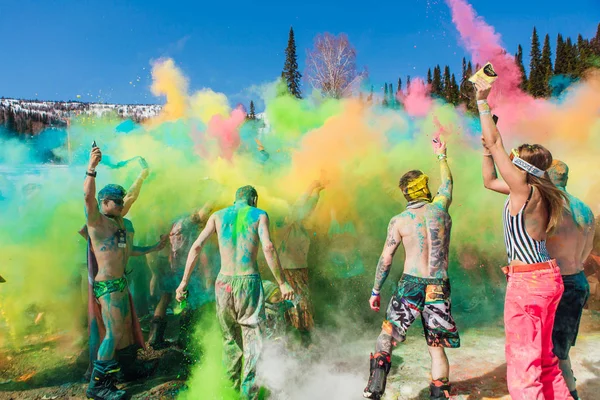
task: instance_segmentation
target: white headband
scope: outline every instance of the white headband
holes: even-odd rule
[[[542,178],[544,177],[545,172],[524,160],[519,157],[515,156],[512,161],[513,164],[525,171],[537,177]]]

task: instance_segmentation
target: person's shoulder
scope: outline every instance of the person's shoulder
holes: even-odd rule
[[[133,223],[128,219],[123,217],[124,225],[127,231],[134,231]]]
[[[571,211],[580,224],[591,225],[595,223],[594,215],[592,209],[584,202],[580,199],[568,193]]]

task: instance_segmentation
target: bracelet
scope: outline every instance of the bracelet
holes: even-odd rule
[[[480,116],[483,115],[491,115],[491,114],[490,110],[482,110],[480,111],[479,112]]]
[[[482,155],[488,157],[492,157],[492,154],[490,153],[482,153]]]
[[[371,296],[380,296],[380,293],[376,293],[375,290],[372,290]]]
[[[439,161],[443,160],[447,158],[447,155],[445,154],[439,154],[437,157]]]
[[[487,99],[482,99],[484,100],[477,100],[477,105],[485,104],[486,105],[488,104]]]
[[[94,169],[91,173],[88,169],[88,171],[86,171],[86,176],[94,177],[94,179],[97,175],[97,173]]]

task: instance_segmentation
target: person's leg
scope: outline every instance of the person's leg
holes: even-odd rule
[[[564,378],[559,367],[559,361],[553,350],[553,330],[557,308],[563,294],[564,287],[559,268],[557,266],[552,273],[544,271],[536,277],[536,287],[531,291],[537,294],[540,290],[540,296],[536,303],[541,307],[541,312],[542,324],[541,329],[542,346],[541,361],[542,371],[540,379],[543,385],[543,393],[546,400],[556,400],[568,399],[571,397]]]
[[[114,386],[115,375],[120,369],[115,357],[116,345],[121,341],[125,328],[125,322],[129,313],[129,294],[125,287],[122,283],[119,291],[116,286],[123,281],[116,280],[102,283],[97,282],[99,287],[109,285],[108,293],[101,294],[98,299],[101,307],[103,320],[106,330],[105,336],[99,346],[97,359],[94,363],[94,367],[88,388],[86,394],[89,398],[98,399],[121,399],[126,395],[125,391],[119,390]]]
[[[433,381],[439,380],[440,381],[449,380],[449,362],[447,356],[443,347],[434,347],[428,346],[428,350],[432,361],[431,368],[431,375]]]
[[[578,397],[576,386],[576,380],[572,371],[571,362],[569,355],[570,348],[575,345],[578,333],[580,321],[583,309],[589,296],[589,285],[583,272],[575,275],[563,276],[564,287],[564,291],[556,311],[553,331],[552,333],[553,351],[559,360],[559,367],[565,380],[570,393],[576,400]]]
[[[428,347],[432,362],[430,390],[430,399],[444,399],[449,398],[451,387],[449,380],[449,363],[444,348],[456,348],[460,347],[460,338],[456,324],[452,316],[451,309],[451,293],[449,281],[445,280],[434,281],[426,287],[425,305],[422,314],[423,327]]]
[[[416,281],[406,280],[410,277],[403,276],[398,285],[397,291],[391,299],[387,310],[386,319],[382,325],[382,329],[378,337],[375,349],[375,354],[371,354],[370,359],[370,373],[369,380],[366,387],[363,392],[364,398],[380,399],[383,395],[385,391],[387,380],[387,376],[391,368],[391,361],[392,349],[397,343],[405,340],[406,332],[410,325],[415,321],[416,317],[423,308],[424,300],[424,285]]]
[[[165,339],[165,334],[167,326],[166,313],[167,308],[172,299],[172,293],[163,293],[155,310],[153,319],[151,324],[151,328],[149,338],[149,345],[155,349],[161,349],[169,346],[169,343]]]
[[[231,277],[219,275],[215,283],[215,288],[217,315],[218,321],[220,325],[223,337],[223,361],[226,367],[228,377],[233,383],[234,389],[239,390],[241,382],[242,356],[243,356],[242,345],[241,329],[237,322],[234,306],[234,298],[232,294]]]
[[[233,290],[235,301],[235,306],[238,317],[238,322],[241,327],[243,342],[243,352],[244,356],[241,385],[241,399],[258,399],[259,388],[256,384],[256,367],[262,352],[266,318],[265,313],[263,288],[261,278],[257,275],[250,275],[252,276],[237,277],[233,286]]]
[[[536,302],[537,298],[529,292],[530,286],[523,275],[531,273],[515,273],[510,275],[508,282],[505,300],[504,320],[506,337],[505,350],[507,365],[507,381],[509,393],[514,400],[543,399],[543,386],[540,380],[541,372],[542,337],[541,338],[542,323],[541,319],[542,309]]]

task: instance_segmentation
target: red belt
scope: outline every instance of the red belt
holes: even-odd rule
[[[519,273],[532,272],[538,270],[550,269],[558,266],[557,265],[555,259],[540,263],[519,265],[502,267],[501,269],[506,275],[510,273]]]

